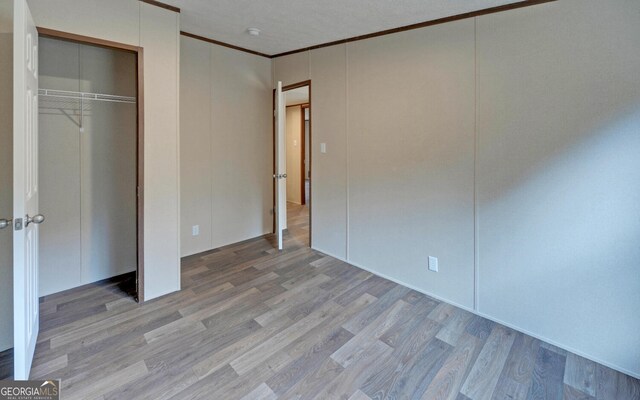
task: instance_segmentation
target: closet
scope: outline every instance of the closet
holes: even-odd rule
[[[47,217],[47,223],[40,227],[40,261],[39,284],[40,296],[48,295],[89,283],[136,271],[137,264],[137,94],[136,55],[130,52],[41,36],[39,51],[40,78],[39,83],[39,151],[40,209]]]

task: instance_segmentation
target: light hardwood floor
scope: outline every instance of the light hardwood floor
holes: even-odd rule
[[[381,278],[305,247],[309,232],[305,222],[305,208],[289,204],[290,217],[285,251],[274,251],[272,238],[259,238],[186,258],[182,262],[182,291],[139,305],[125,294],[131,282],[112,280],[45,297],[41,304],[41,329],[31,378],[62,379],[63,399],[452,399],[640,399],[640,381]]]

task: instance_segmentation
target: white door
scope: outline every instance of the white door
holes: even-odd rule
[[[39,324],[38,279],[38,226],[44,219],[38,212],[38,47],[38,37],[35,25],[25,0],[14,0],[14,120],[13,143],[14,173],[13,188],[14,210],[13,216],[14,308],[14,378],[19,381],[28,379],[37,339]]]
[[[278,81],[276,92],[276,108],[275,112],[276,120],[276,133],[275,138],[276,160],[276,165],[274,178],[276,183],[275,185],[276,199],[276,233],[278,244],[278,249],[282,250],[283,246],[282,233],[286,226],[286,168],[286,143],[285,132],[286,110],[282,88],[282,82]]]

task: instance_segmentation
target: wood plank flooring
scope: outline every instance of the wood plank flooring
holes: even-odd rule
[[[308,204],[303,206],[298,204],[287,202],[287,229],[290,241],[292,241],[301,246],[309,246],[309,209]],[[307,194],[308,192],[308,180],[307,182]]]
[[[289,204],[289,228],[283,252],[274,251],[272,237],[254,239],[182,259],[182,290],[139,306],[127,294],[130,276],[90,285],[42,298],[40,332],[31,378],[62,379],[62,399],[341,399],[362,400],[385,399],[640,399],[640,381],[371,274],[305,247],[308,241],[307,208]],[[10,352],[0,355],[0,366],[6,365]]]

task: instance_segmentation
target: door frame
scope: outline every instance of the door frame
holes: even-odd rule
[[[309,90],[309,101],[300,105],[306,105],[309,110],[309,142],[312,143],[312,80],[307,80],[287,85],[282,87],[282,93],[294,89],[307,86]],[[309,200],[309,247],[312,247],[312,203],[311,199],[312,197],[313,176],[312,161],[312,148],[310,148],[309,155],[309,171],[310,177]],[[273,116],[272,132],[273,152],[273,175],[277,174],[276,173],[276,117],[275,112],[276,90],[274,87],[273,92],[272,104]],[[276,192],[275,178],[272,183],[273,191],[273,206],[272,210],[273,224],[273,234],[276,230]],[[304,142],[304,113],[302,119],[302,142]],[[302,166],[302,170],[304,173],[304,163]],[[304,195],[304,184],[302,190]],[[304,147],[302,146],[302,150],[304,153]]]
[[[300,104],[301,110],[301,161],[301,204],[304,205],[306,204],[306,192],[305,188],[306,184],[306,163],[309,162],[310,167],[310,160],[306,160],[306,147],[310,144],[306,143],[305,122],[305,110],[308,109],[310,114],[310,106],[308,102],[304,104]],[[309,134],[311,124],[309,118]],[[309,151],[309,157],[311,157],[311,151]],[[311,187],[311,181],[310,184]]]
[[[39,37],[45,37],[77,43],[133,53],[136,57],[136,91],[137,99],[136,104],[137,108],[136,145],[136,180],[137,188],[136,215],[136,232],[137,263],[136,274],[136,289],[135,300],[140,303],[144,302],[144,224],[144,73],[144,54],[142,47],[135,46],[92,37],[75,34],[41,27],[37,27]]]

